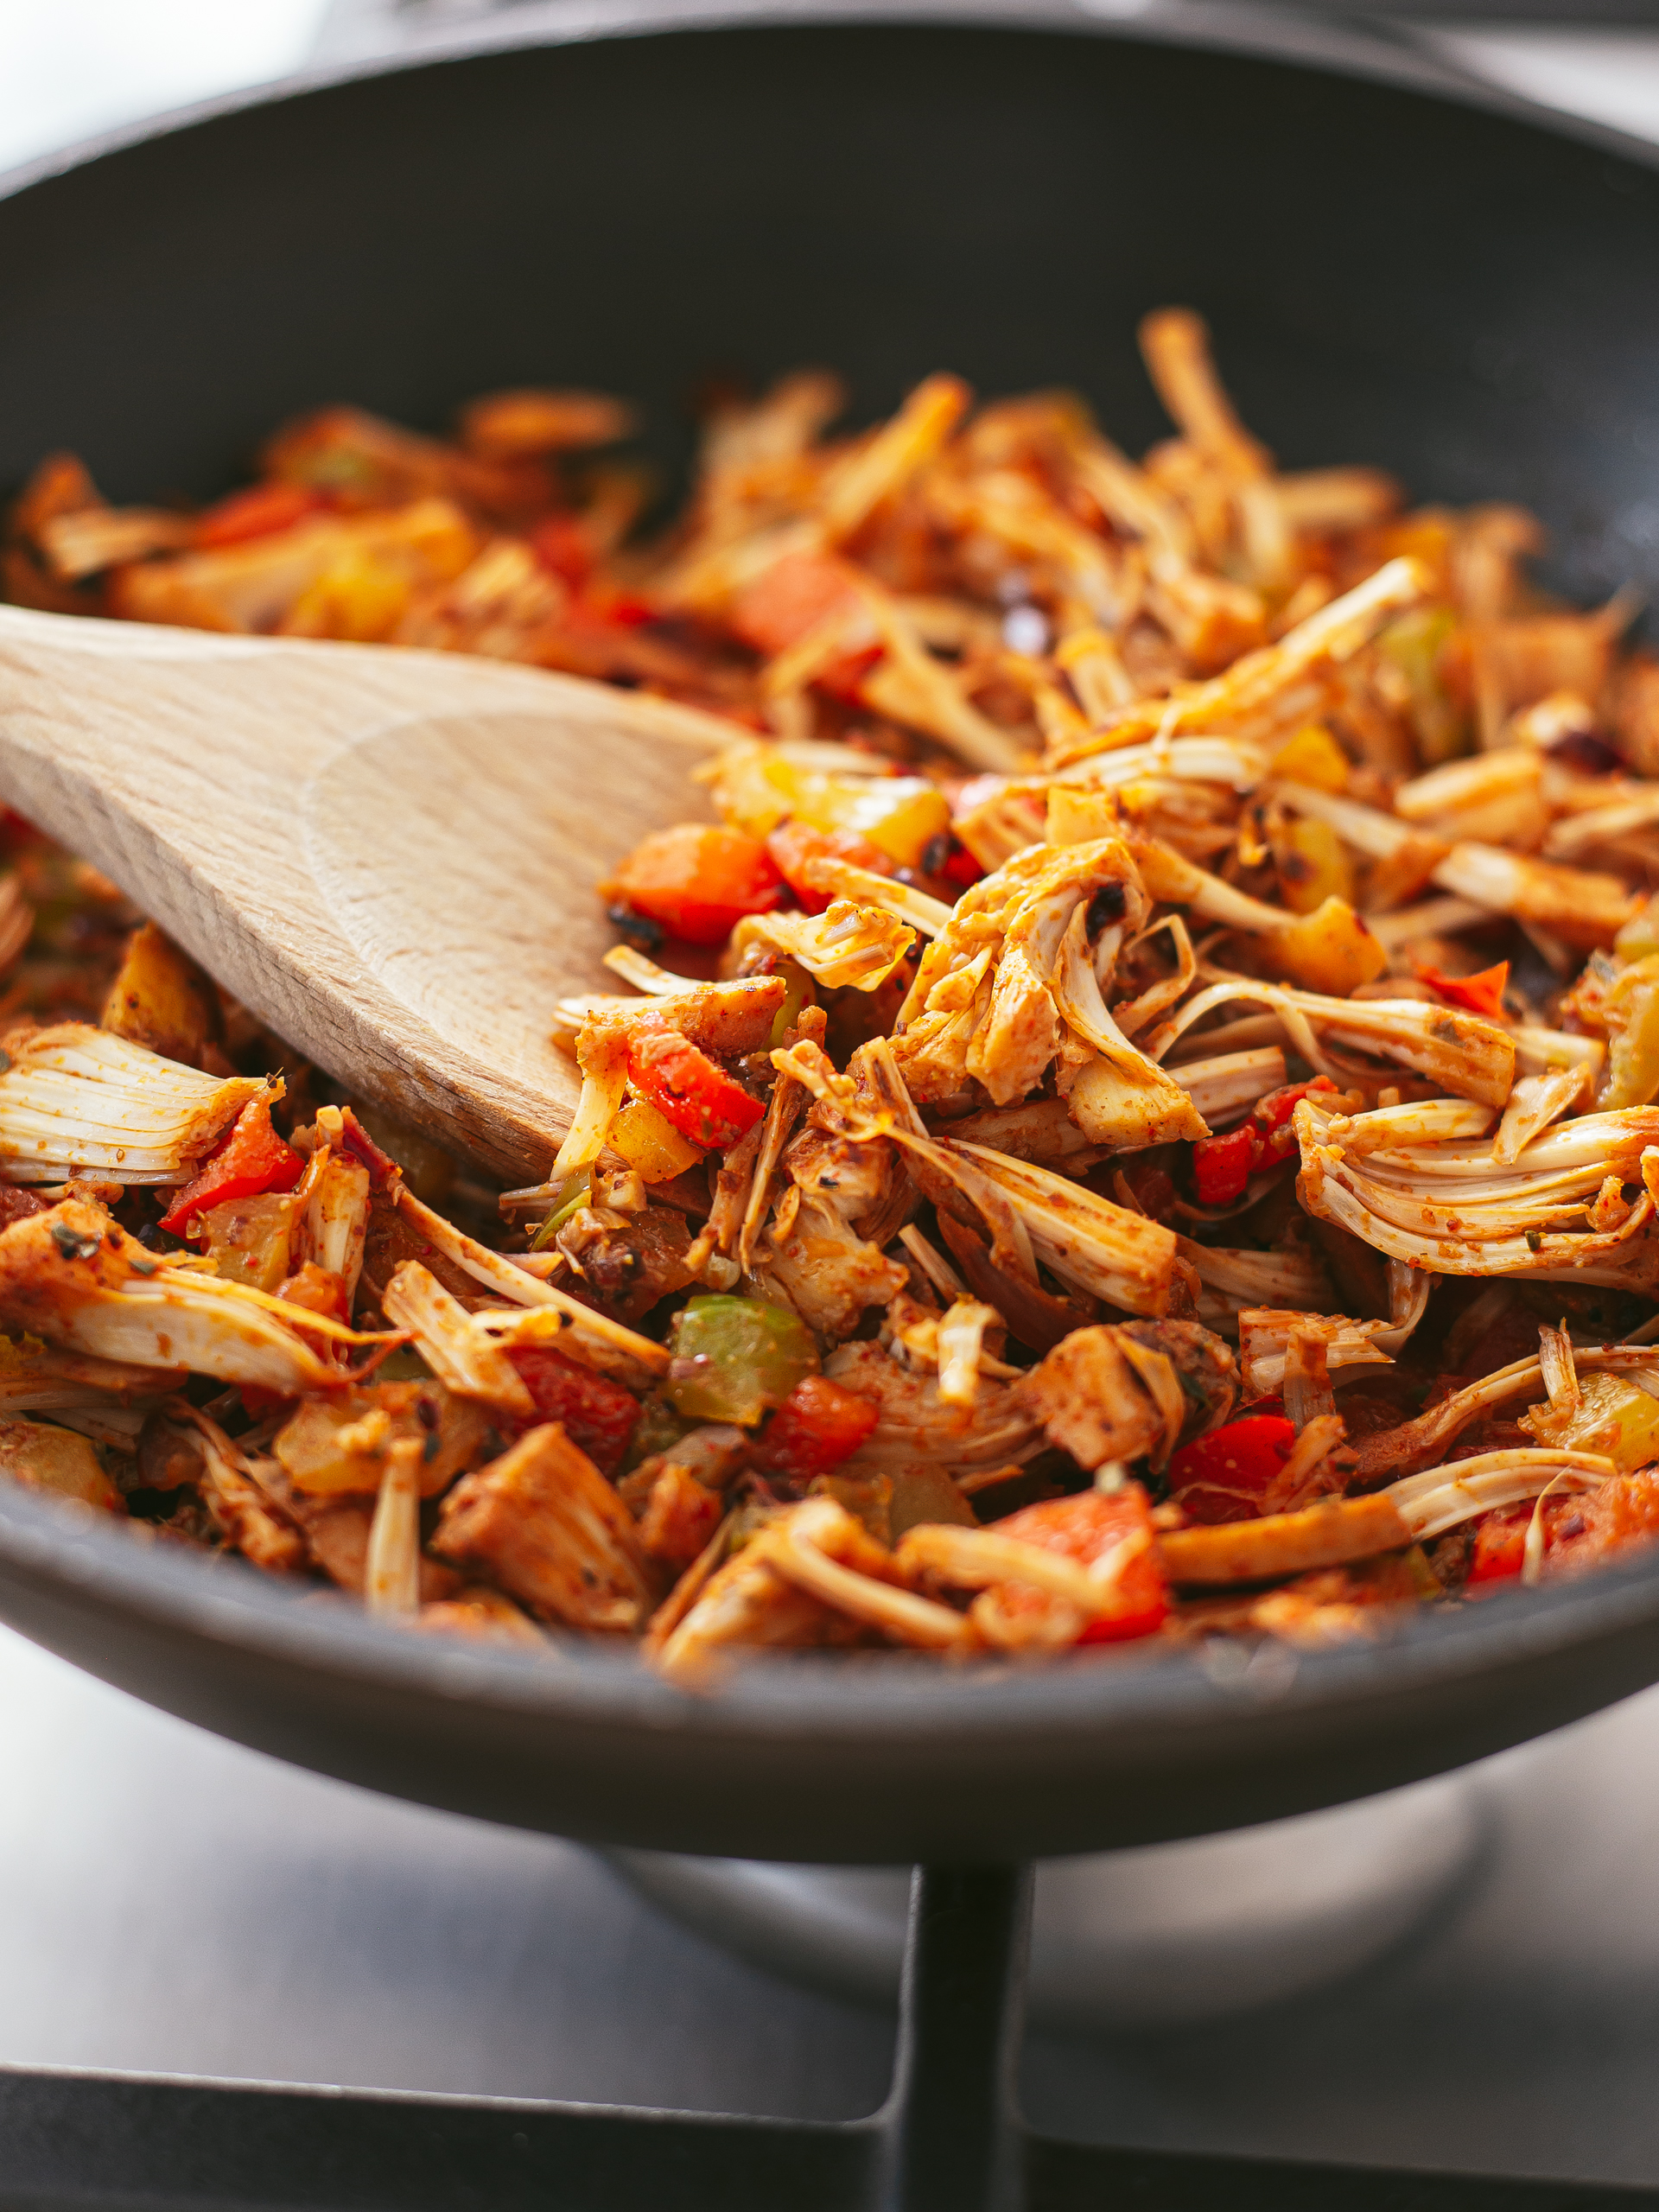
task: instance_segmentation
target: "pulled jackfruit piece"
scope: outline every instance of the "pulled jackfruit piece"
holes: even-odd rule
[[[72,1198],[0,1231],[0,1320],[82,1352],[132,1364],[171,1370],[182,1366],[235,1383],[256,1385],[287,1396],[326,1388],[340,1381],[340,1370],[320,1355],[313,1339],[358,1344],[374,1340],[306,1309],[152,1255],[97,1205]]]
[[[282,1094],[260,1078],[205,1074],[103,1029],[73,1021],[7,1038],[10,1064],[0,1076],[0,1174],[16,1183],[60,1182],[78,1173],[122,1184],[182,1185],[251,1099]]]

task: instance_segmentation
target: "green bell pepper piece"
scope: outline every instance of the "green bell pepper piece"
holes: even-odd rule
[[[692,1419],[753,1427],[782,1402],[802,1377],[817,1370],[819,1363],[811,1334],[794,1313],[750,1298],[722,1294],[694,1296],[675,1317],[669,1345],[673,1355],[666,1394],[677,1412]]]

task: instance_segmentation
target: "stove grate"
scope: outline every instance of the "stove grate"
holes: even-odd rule
[[[1590,2212],[1659,2203],[1659,2191],[1084,2146],[1036,2139],[1020,2126],[1014,2095],[1030,1889],[1028,1871],[918,1869],[914,1880],[897,2063],[888,2102],[868,2120],[829,2125],[505,2100],[490,2101],[0,2068],[0,2212]]]

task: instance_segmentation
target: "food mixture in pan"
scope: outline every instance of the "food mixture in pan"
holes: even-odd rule
[[[1576,612],[1529,581],[1540,529],[1513,506],[1409,509],[1390,479],[1361,466],[1283,474],[1229,404],[1196,316],[1167,310],[1143,326],[1145,362],[1178,435],[1133,462],[1064,391],[986,404],[937,375],[874,431],[837,435],[843,391],[821,372],[710,401],[690,503],[662,531],[617,401],[532,390],[476,401],[446,443],[336,407],[279,431],[253,485],[202,512],[109,507],[72,457],[47,461],[10,512],[3,588],[24,605],[177,624],[476,652],[656,690],[728,719],[700,796],[610,872],[615,988],[546,1009],[582,1081],[575,1124],[541,1185],[499,1193],[301,1061],[92,871],[12,819],[0,900],[6,1061],[0,1086],[0,1466],[15,1479],[312,1591],[336,1586],[388,1619],[545,1648],[575,1632],[626,1643],[686,1683],[746,1649],[867,1648],[975,1657],[1230,1634],[1320,1645],[1621,1556],[1659,1527],[1659,662],[1625,642],[1631,603]]]

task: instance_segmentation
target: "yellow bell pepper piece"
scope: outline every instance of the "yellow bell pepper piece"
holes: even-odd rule
[[[1613,979],[1603,996],[1601,1009],[1610,1043],[1609,1058],[1596,1103],[1599,1110],[1616,1110],[1649,1104],[1659,1092],[1659,954],[1650,954],[1625,966]]]
[[[1351,766],[1338,742],[1321,724],[1308,724],[1295,733],[1271,758],[1274,775],[1319,790],[1339,794],[1347,789]]]
[[[412,596],[410,579],[399,568],[353,549],[336,558],[300,595],[281,626],[285,634],[366,643],[382,642],[391,637]]]
[[[1387,966],[1388,957],[1383,946],[1345,900],[1330,896],[1318,909],[1281,933],[1256,940],[1264,960],[1274,972],[1295,985],[1331,996],[1346,997],[1361,983],[1374,981]]]
[[[921,778],[840,777],[827,775],[810,778],[811,788],[802,792],[794,810],[798,819],[819,831],[842,830],[862,836],[899,866],[917,867],[931,838],[950,830],[950,804],[938,787]]]
[[[609,1129],[607,1141],[648,1185],[666,1181],[704,1158],[700,1149],[680,1134],[654,1106],[642,1097],[632,1096],[626,1103]]]
[[[790,817],[820,832],[845,831],[863,836],[898,866],[917,867],[930,841],[950,828],[950,805],[939,787],[919,777],[847,775],[800,767],[765,742],[731,746],[721,757],[711,794],[726,826],[761,839]]]
[[[1624,1378],[1608,1374],[1592,1374],[1583,1378],[1578,1405],[1560,1409],[1542,1404],[1519,1416],[1519,1424],[1546,1448],[1603,1453],[1612,1459],[1618,1472],[1629,1472],[1650,1463],[1659,1451],[1659,1403]]]
[[[1639,962],[1659,953],[1659,901],[1650,898],[1643,899],[1630,919],[1618,930],[1614,941],[1614,953],[1620,963]],[[106,1013],[103,1026],[112,1027]]]
[[[760,840],[798,810],[804,786],[823,779],[791,765],[771,746],[758,742],[733,745],[721,753],[710,794],[725,826]]]
[[[1356,874],[1350,855],[1335,830],[1325,821],[1302,817],[1288,822],[1274,844],[1281,899],[1289,910],[1302,915],[1313,915],[1328,899],[1334,898],[1352,905]]]
[[[1432,605],[1414,609],[1391,624],[1377,639],[1377,651],[1405,682],[1410,702],[1409,712],[1422,765],[1431,767],[1468,751],[1471,732],[1462,709],[1447,691],[1441,672],[1441,657],[1457,630],[1457,620],[1448,607]]]

